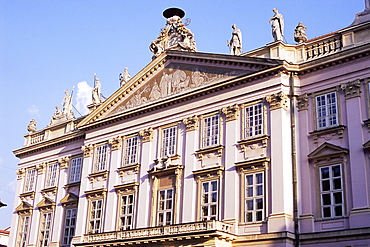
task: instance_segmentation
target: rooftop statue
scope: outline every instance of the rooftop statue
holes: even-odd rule
[[[124,68],[124,73],[120,73],[119,77],[120,83],[120,85],[121,87],[130,80],[131,77],[129,73],[128,72],[128,68],[126,68],[128,67]]]
[[[303,22],[299,22],[294,31],[294,40],[299,43],[302,43],[307,41],[307,36],[305,32],[306,28],[307,29],[302,23]]]
[[[272,35],[274,39],[274,41],[278,41],[283,40],[284,34],[284,20],[282,14],[278,13],[278,9],[276,8],[273,9],[274,15],[274,16],[270,18],[269,22],[270,22],[272,29]]]
[[[35,132],[37,130],[36,123],[35,119],[32,119],[27,127],[27,131],[31,133],[31,132]]]
[[[102,102],[101,93],[101,84],[99,79],[95,77],[94,80],[94,87],[92,91],[92,103],[95,104],[100,104]]]
[[[65,115],[67,119],[71,119],[74,118],[74,114],[72,108],[72,95],[69,94],[68,90],[65,90],[65,95],[62,102],[63,108],[63,115]],[[72,91],[73,93],[73,88]]]
[[[229,43],[228,41],[228,46],[230,46],[230,54],[233,55],[240,55],[242,51],[242,35],[240,29],[237,29],[235,24],[233,24],[232,27],[233,28],[232,37],[230,41]]]
[[[188,51],[193,52],[197,51],[196,44],[194,38],[194,34],[190,30],[186,28],[186,25],[182,22],[181,18],[185,16],[185,12],[183,10],[176,8],[171,8],[163,11],[163,17],[167,18],[166,25],[160,33],[157,39],[151,42],[149,48],[153,54],[153,58],[157,57],[165,51],[168,50],[173,50]]]

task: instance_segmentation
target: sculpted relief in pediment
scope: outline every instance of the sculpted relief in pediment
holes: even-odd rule
[[[148,103],[163,99],[175,95],[191,91],[197,88],[240,75],[246,73],[244,70],[234,70],[222,68],[206,67],[199,67],[189,66],[189,68],[184,68],[183,66],[175,65],[164,69],[150,79],[129,96],[112,111],[109,115],[113,115],[129,109],[144,105]]]

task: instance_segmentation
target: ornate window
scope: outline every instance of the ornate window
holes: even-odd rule
[[[68,208],[66,209],[65,210],[64,228],[63,235],[63,240],[62,245],[70,246],[72,238],[74,237],[75,233],[76,220],[77,212],[77,208]]]
[[[121,199],[120,216],[120,229],[123,230],[128,230],[133,229],[134,209],[134,201],[135,197],[134,193],[130,193],[132,194],[127,194],[121,195]]]
[[[173,216],[173,188],[168,188],[170,189],[159,190],[158,193],[158,200],[157,221],[157,225],[159,226],[170,225],[172,224]]]
[[[212,220],[218,220],[218,203],[219,191],[218,180],[213,180],[209,181],[206,181],[202,182],[201,203],[201,215],[200,219],[203,221]]]
[[[264,219],[264,172],[257,172],[255,173],[249,173],[245,175],[245,222],[258,222]]]
[[[43,212],[41,216],[40,229],[40,233],[39,242],[41,247],[45,246],[49,246],[51,229],[52,223],[51,225],[52,216],[52,212]]]
[[[201,148],[206,148],[214,146],[220,145],[221,141],[220,140],[220,129],[221,125],[220,114],[217,113],[212,115],[203,117],[202,126],[202,127]]]
[[[76,157],[78,158],[73,158],[71,161],[70,166],[69,183],[72,183],[79,182],[81,178],[81,171],[83,159],[82,157]]]
[[[176,149],[177,147],[177,125],[161,129],[161,147],[160,156],[162,157],[164,157],[169,156],[167,157],[175,156],[177,151]]]
[[[47,167],[46,175],[45,188],[57,187],[57,177],[58,165],[59,165],[56,161],[55,163],[49,164]]]
[[[343,181],[342,168],[340,163],[331,165],[319,167],[320,179],[320,192],[321,210],[322,218],[327,219],[341,217],[344,215],[343,187]]]
[[[36,176],[37,172],[36,168],[32,168],[27,170],[26,169],[25,180],[24,185],[23,192],[29,192],[34,191],[35,187]]]
[[[30,219],[31,219],[30,215],[22,215],[24,216],[19,216],[19,221],[18,234],[17,238],[18,236],[17,246],[20,247],[26,247],[27,245],[27,240],[29,231],[30,223]]]
[[[319,95],[315,96],[316,114],[316,129],[319,129],[318,130],[337,126],[339,125],[338,118],[338,113],[337,96],[336,92],[328,92],[330,93],[326,93]]]
[[[90,224],[89,233],[100,233],[102,229],[103,211],[103,204],[104,200],[102,199],[91,200],[90,217],[89,222]]]
[[[95,155],[94,160],[93,173],[96,173],[101,172],[107,170],[107,166],[109,149],[109,145],[108,143],[104,143],[106,144],[99,145],[95,147]]]
[[[264,133],[264,104],[261,102],[254,104],[248,105],[244,107],[244,122],[245,120],[244,127],[244,139],[247,139],[263,135]]]
[[[136,136],[127,137],[125,138],[124,151],[124,162],[123,160],[124,165],[136,164],[138,163],[139,145],[139,139],[138,135],[134,135]]]

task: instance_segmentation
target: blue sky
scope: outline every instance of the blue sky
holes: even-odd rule
[[[36,119],[38,129],[45,127],[50,121],[56,106],[61,106],[65,88],[71,90],[75,85],[74,106],[77,106],[77,87],[78,83],[88,89],[88,85],[93,86],[93,78],[95,72],[102,85],[102,94],[108,98],[119,86],[118,76],[127,66],[132,77],[149,63],[152,55],[148,48],[151,41],[156,39],[160,31],[165,25],[165,20],[161,13],[168,7],[179,7],[186,11],[186,17],[192,20],[188,28],[194,33],[198,51],[203,52],[228,54],[227,40],[231,38],[232,24],[236,24],[243,34],[243,52],[253,50],[273,41],[268,20],[273,15],[272,8],[278,8],[285,18],[285,36],[288,43],[294,44],[293,31],[299,21],[307,27],[306,33],[310,39],[344,28],[351,24],[356,14],[364,10],[364,0],[265,0],[261,1],[249,0],[206,0],[202,1],[188,0],[184,1],[150,0],[5,0],[0,0],[0,189],[0,199],[9,206],[0,209],[0,229],[4,229],[10,225],[18,160],[11,152],[23,146],[27,125],[32,118]]]

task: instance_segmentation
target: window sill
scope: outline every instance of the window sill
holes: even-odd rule
[[[204,155],[207,154],[212,153],[216,153],[218,157],[221,157],[223,152],[224,146],[223,145],[219,145],[215,146],[209,147],[201,149],[195,151],[197,155],[199,160],[203,160]]]
[[[72,187],[79,187],[81,183],[80,181],[77,182],[69,183],[64,186],[65,189],[68,189]]]
[[[346,128],[346,126],[342,125],[338,125],[340,126],[331,127],[324,129],[316,130],[312,132],[310,132],[308,133],[312,136],[314,144],[318,143],[318,139],[321,137],[322,137],[326,140],[330,140],[333,135],[338,135],[339,138],[343,138],[344,136],[344,131]]]
[[[121,167],[120,167],[117,169],[120,177],[124,176],[125,173],[129,171],[133,171],[136,175],[137,173],[138,175],[139,171],[141,165],[137,163],[132,164],[126,165],[125,165]]]
[[[246,150],[247,146],[252,144],[261,143],[263,148],[266,148],[267,146],[267,142],[269,138],[269,136],[267,135],[263,135],[261,136],[253,137],[239,141],[237,143],[243,151],[244,153]]]
[[[108,179],[109,171],[103,171],[94,173],[88,175],[88,177],[91,183],[92,183],[100,179],[105,181],[106,180]]]

